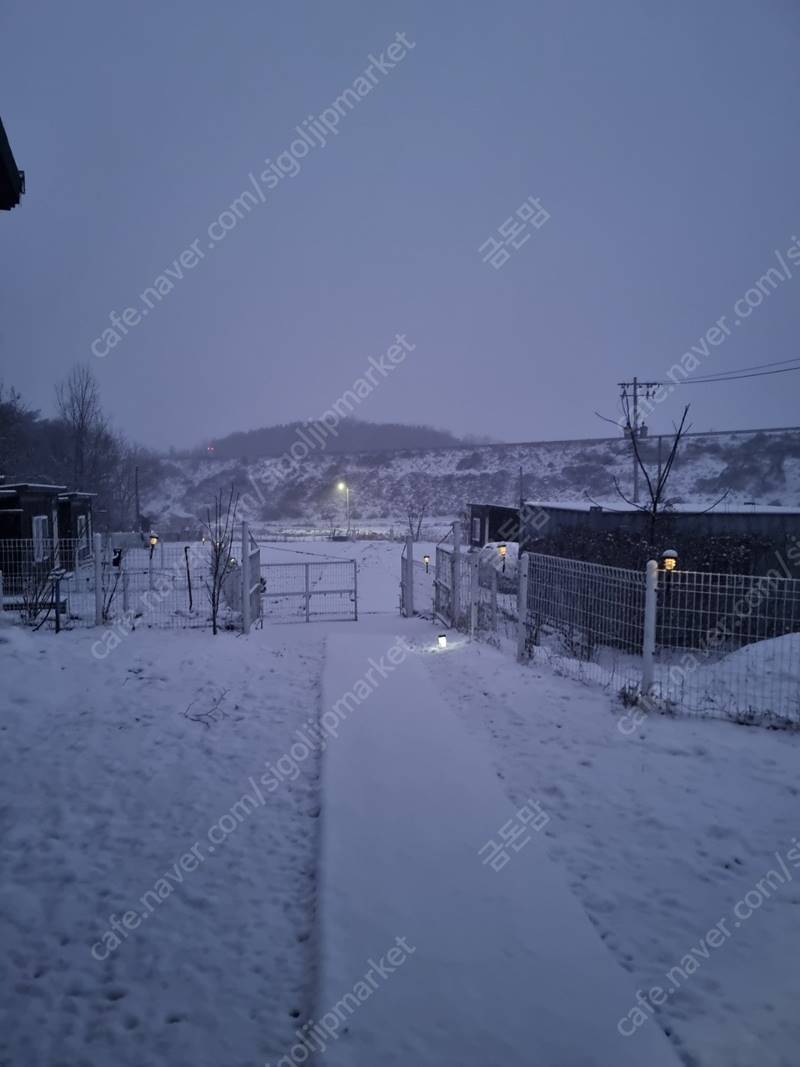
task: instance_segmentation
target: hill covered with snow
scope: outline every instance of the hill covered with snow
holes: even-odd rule
[[[352,520],[361,526],[372,520],[404,522],[409,502],[427,518],[459,515],[472,501],[514,505],[518,499],[521,467],[525,497],[552,500],[592,500],[621,503],[613,482],[616,478],[626,493],[630,493],[632,465],[630,445],[622,438],[569,441],[471,445],[440,448],[330,453],[327,449],[304,446],[282,456],[253,459],[194,457],[164,460],[161,483],[143,501],[143,511],[163,526],[196,520],[219,489],[234,485],[241,494],[241,513],[252,522],[292,521],[320,525],[344,523],[344,495],[336,486],[344,479],[350,488]],[[764,505],[800,506],[800,430],[692,435],[683,439],[667,492],[674,502],[710,507],[727,490],[725,505],[753,502]],[[656,437],[641,441],[643,457],[655,473],[660,456]],[[672,440],[665,436],[661,443],[662,462],[668,455]]]

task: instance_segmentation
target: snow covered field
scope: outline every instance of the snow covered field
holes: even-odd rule
[[[397,616],[400,545],[380,542],[328,543],[265,548],[265,561],[324,555],[359,559],[360,622],[269,625],[248,635],[138,630],[103,660],[92,657],[93,630],[34,634],[8,625],[0,629],[2,677],[1,944],[0,1066],[13,1067],[258,1067],[286,1063],[298,1027],[330,1006],[320,1002],[318,905],[320,820],[342,797],[326,797],[325,765],[335,752],[308,745],[288,759],[298,731],[330,710],[320,694],[323,672],[336,665],[340,681],[360,678],[370,648],[403,633],[435,697],[433,711],[414,706],[413,730],[402,741],[409,790],[414,789],[414,732],[423,766],[429,740],[477,769],[462,788],[480,791],[464,807],[459,839],[471,840],[468,812],[481,810],[481,781],[494,781],[512,813],[533,797],[550,817],[537,839],[598,932],[631,997],[608,1022],[608,1048],[622,1047],[629,1062],[648,1064],[649,1029],[662,1027],[686,1067],[792,1067],[797,1063],[800,936],[799,737],[723,723],[651,716],[634,730],[606,694],[533,666],[519,667],[510,654],[458,637],[444,653],[429,654],[438,627]],[[405,685],[400,671],[381,682],[394,718],[372,736],[391,754]],[[522,1015],[535,1030],[544,1010],[543,975],[517,985]],[[376,992],[376,1036],[403,1045],[410,1022],[403,1012],[387,1013]],[[365,930],[385,923],[380,887],[354,899]],[[373,845],[387,848],[387,863],[373,856],[372,878],[396,869],[391,820]],[[369,783],[357,762],[340,762],[337,780]],[[514,853],[508,869],[490,872],[475,856],[476,871],[497,880],[522,872]],[[438,806],[432,799],[420,841],[436,840]],[[431,988],[432,1017],[452,1003]],[[577,999],[568,1008],[577,1033],[585,1010]],[[423,940],[403,980],[433,946]],[[356,714],[378,714],[381,692]],[[353,1025],[370,1028],[371,1000]],[[426,939],[435,939],[439,923],[425,920]],[[329,1062],[347,1062],[344,1041]],[[519,1060],[498,1058],[497,1067],[515,1067]],[[424,904],[424,881],[413,888]],[[577,1067],[565,1060],[546,1067]]]
[[[209,633],[138,630],[102,661],[90,654],[96,631],[36,635],[7,626],[0,629],[3,695],[2,841],[0,1062],[6,1067],[168,1067],[257,1067],[284,1048],[297,1018],[309,1010],[315,970],[314,910],[319,802],[317,757],[278,764],[305,720],[318,714],[323,635],[278,627],[243,638],[228,634],[214,640]]]
[[[791,1067],[799,1062],[800,1022],[796,1008],[800,991],[800,847],[800,788],[797,777],[800,737],[717,722],[651,716],[632,734],[627,733],[632,720],[602,692],[535,667],[523,667],[486,645],[472,644],[427,660],[446,698],[471,734],[481,739],[515,806],[535,794],[552,818],[546,830],[551,856],[565,867],[571,887],[621,966],[631,973],[633,990],[660,986],[667,996],[656,1016],[689,1067]],[[706,937],[720,920],[731,936]],[[621,1025],[636,1043],[636,1018]],[[655,1025],[647,1008],[645,1026]]]

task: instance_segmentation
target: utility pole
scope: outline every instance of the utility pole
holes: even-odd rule
[[[638,434],[638,380],[634,375],[633,382],[633,416],[632,439],[633,479],[633,497],[634,503],[638,503],[639,499],[639,468],[633,443],[633,435]]]
[[[519,497],[518,522],[515,540],[520,547],[523,542],[523,534],[525,519],[525,506],[523,468],[520,464],[519,469]],[[496,575],[493,567],[492,573]]]
[[[137,464],[135,467],[135,501],[136,523],[136,531],[140,532],[142,527],[141,520],[139,489],[139,468]]]
[[[635,376],[631,382],[619,382],[624,412],[628,413],[628,425],[624,428],[631,438],[632,457],[633,469],[632,473],[633,481],[633,503],[639,503],[639,467],[636,456],[636,450],[634,442],[634,435],[641,436],[639,424],[639,414],[638,405],[640,391],[646,397],[662,383],[656,382],[642,382]],[[632,407],[632,424],[630,413]]]

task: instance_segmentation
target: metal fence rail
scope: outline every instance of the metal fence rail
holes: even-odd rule
[[[646,709],[722,718],[754,724],[800,726],[800,580],[771,575],[732,575],[660,570],[654,561],[642,572],[539,554],[524,554],[514,578],[507,577],[498,564],[452,547],[437,546],[434,585],[435,613],[447,624],[495,641],[516,637],[518,658],[544,660],[560,672],[583,681],[598,683]]]
[[[114,549],[113,544],[104,548],[102,560],[103,615],[106,622],[120,617],[136,627],[161,628],[200,628],[209,626],[211,621],[210,576],[211,551],[209,543],[166,544],[162,542],[152,551],[148,548],[130,548]],[[236,597],[225,584],[220,614],[220,624],[231,628],[239,623],[242,597]],[[231,566],[230,575],[234,582],[239,580],[239,563]]]
[[[620,688],[640,683],[645,605],[645,573],[539,554],[529,554],[523,583],[525,587],[524,654],[548,658],[559,667],[580,678]]]
[[[203,628],[211,625],[211,542],[143,544],[139,534],[96,535],[88,551],[86,539],[0,539],[0,606],[13,620],[32,626],[53,629],[115,625],[126,628]],[[224,628],[245,628],[261,614],[260,550],[251,537],[243,535],[242,541],[231,541],[228,572],[223,584],[218,623]],[[249,618],[244,618],[242,589],[245,583],[245,544],[247,573],[250,577]]]
[[[655,665],[652,692],[667,708],[756,722],[776,720],[800,722],[800,581],[776,576],[714,574],[677,571],[659,573],[655,635]]]
[[[262,584],[263,616],[268,621],[310,621],[318,618],[357,620],[357,568],[355,560],[331,560],[318,562],[262,563],[260,569]]]
[[[413,574],[412,578],[414,590],[414,608],[416,613],[424,617],[433,617],[434,612],[435,578],[435,567],[425,563],[421,560],[412,559]]]
[[[531,553],[522,572],[527,610],[521,625],[521,656],[549,657],[565,674],[602,683],[649,708],[768,725],[800,724],[800,581],[776,576],[732,575],[660,570],[651,562],[652,585],[649,590],[645,573]]]
[[[436,546],[434,589],[434,614],[451,625],[455,625],[455,605],[454,582],[453,551],[442,546]]]
[[[94,625],[95,616],[95,571],[91,545],[87,538],[0,539],[0,609],[17,620],[33,626],[64,626]]]

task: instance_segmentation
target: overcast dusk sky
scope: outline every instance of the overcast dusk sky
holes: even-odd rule
[[[797,356],[800,264],[736,325],[735,304],[800,236],[798,117],[800,113],[800,8],[789,2],[570,3],[280,3],[59,4],[6,0],[0,11],[0,113],[28,189],[19,207],[0,216],[0,376],[46,413],[53,410],[53,385],[79,359],[93,363],[111,419],[131,437],[154,446],[191,445],[236,429],[317,416],[402,334],[415,349],[358,408],[359,418],[417,422],[508,440],[596,436],[604,431],[592,411],[617,414],[617,381],[633,376],[661,378],[724,315],[731,333],[702,355],[697,375]],[[651,430],[668,429],[686,393],[695,429],[796,425],[800,376],[780,374],[723,385],[684,387],[651,416]],[[478,249],[532,196],[550,216],[495,270]],[[169,279],[150,309],[112,348],[91,345],[111,327],[110,313],[145,307],[141,295],[160,275]],[[324,141],[311,133],[345,90],[356,85]],[[258,200],[230,229],[230,205],[258,182]],[[305,150],[262,174],[298,139],[298,125],[308,133]]]

